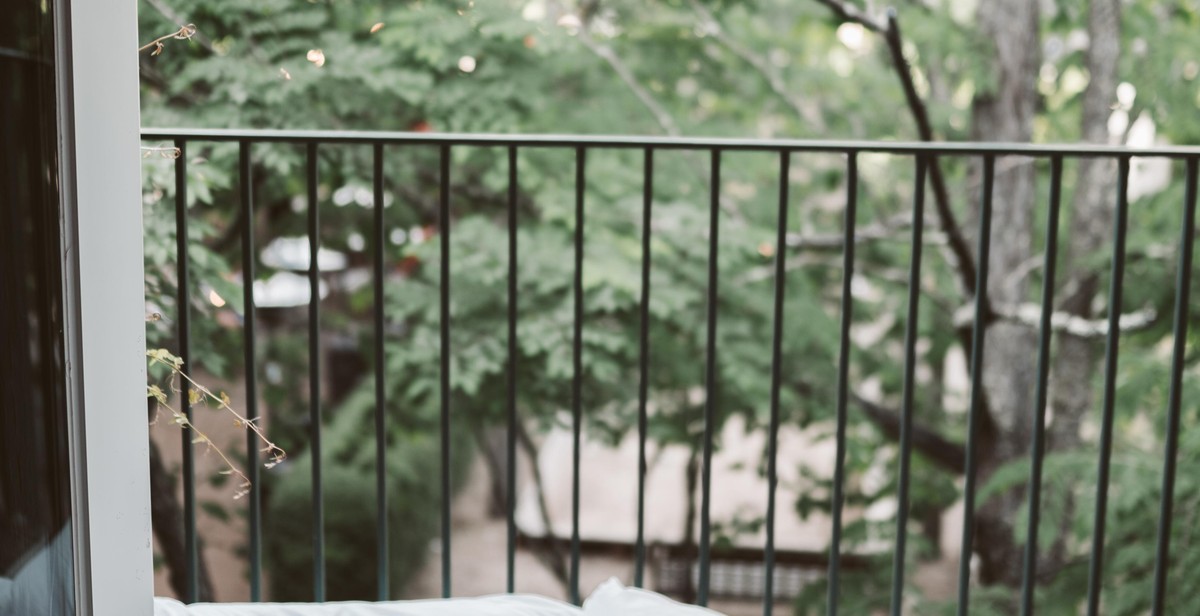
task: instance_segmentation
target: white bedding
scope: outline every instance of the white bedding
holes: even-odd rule
[[[334,602],[319,604],[287,603],[222,603],[186,605],[173,599],[155,598],[155,616],[582,616],[721,616],[713,610],[682,604],[654,592],[624,586],[615,577],[597,587],[581,608],[560,601],[533,595],[498,595],[476,598],[437,600],[379,602]]]
[[[456,616],[460,615],[483,616],[578,616],[584,613],[580,608],[559,601],[532,595],[499,595],[487,597],[435,600],[376,602],[332,602],[320,604],[288,603],[219,603],[186,605],[173,599],[155,598],[155,616]]]
[[[617,578],[611,578],[595,589],[584,603],[583,610],[585,614],[599,616],[722,616],[719,612],[709,609],[677,602],[657,593],[634,587],[626,587]]]

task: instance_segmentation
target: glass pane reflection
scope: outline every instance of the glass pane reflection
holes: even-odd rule
[[[41,0],[9,0],[0,23],[0,327],[0,616],[66,616],[74,613],[73,565],[65,392],[60,217],[62,213],[58,183],[53,11],[54,3]]]

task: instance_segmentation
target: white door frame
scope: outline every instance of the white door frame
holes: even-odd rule
[[[64,201],[63,238],[68,370],[68,407],[72,422],[72,480],[77,614],[84,616],[151,616],[153,585],[146,401],[145,313],[140,176],[139,95],[136,0],[57,0],[56,23],[62,197]]]

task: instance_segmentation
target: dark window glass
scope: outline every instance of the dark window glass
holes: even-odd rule
[[[62,201],[59,186],[59,173],[53,13],[56,2],[45,0],[7,0],[0,22],[0,616],[55,616],[74,614],[73,568],[63,327]]]

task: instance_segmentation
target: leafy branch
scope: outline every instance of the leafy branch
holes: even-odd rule
[[[184,380],[190,385],[187,389],[187,399],[189,404],[211,403],[233,415],[237,427],[250,430],[264,446],[261,450],[268,458],[263,467],[270,469],[286,459],[286,452],[269,440],[257,423],[258,418],[250,419],[232,408],[229,396],[223,392],[218,395],[197,382],[182,371],[183,360],[164,349],[147,349],[147,355],[151,365],[161,365],[171,372],[169,388],[173,393],[181,394],[182,390],[176,383]],[[164,408],[172,414],[171,423],[183,429],[189,429],[195,433],[192,444],[205,444],[208,451],[214,451],[222,460],[227,468],[219,473],[226,475],[236,475],[241,481],[233,498],[237,499],[247,494],[251,483],[249,479],[218,446],[189,419],[186,414],[170,405],[167,392],[157,385],[149,384],[147,388],[148,397],[156,400],[160,409]]]
[[[773,69],[765,58],[756,54],[743,44],[728,34],[724,27],[710,9],[698,0],[690,0],[690,5],[710,33],[732,53],[760,74],[772,92],[798,116],[802,121],[806,122],[813,132],[820,133],[826,128],[823,118],[817,109],[806,106],[797,98],[791,95],[780,73]]]
[[[620,58],[610,46],[598,43],[592,38],[586,26],[581,27],[577,36],[582,45],[609,65],[620,79],[653,116],[666,135],[679,136],[681,131],[671,114],[658,102],[650,92],[639,83],[631,70]]]

